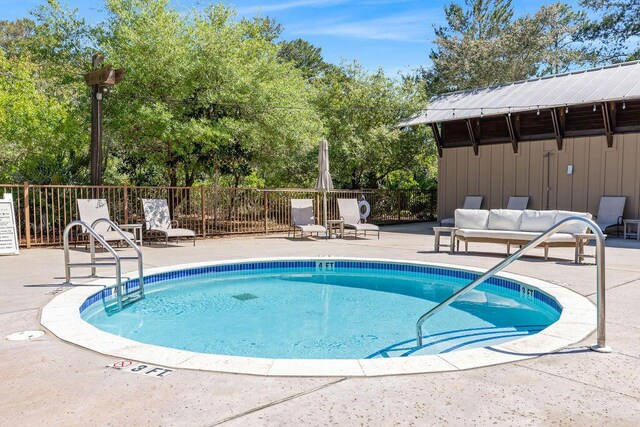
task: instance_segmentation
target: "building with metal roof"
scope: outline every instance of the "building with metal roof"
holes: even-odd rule
[[[448,93],[433,98],[425,110],[405,122],[401,126],[429,125],[439,152],[439,216],[451,216],[456,207],[461,206],[466,195],[483,195],[486,208],[503,208],[509,196],[522,195],[530,197],[530,209],[563,209],[596,213],[602,195],[619,195],[628,197],[624,216],[640,219],[640,61],[572,72],[496,86]]]

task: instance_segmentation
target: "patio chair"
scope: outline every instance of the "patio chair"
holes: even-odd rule
[[[508,201],[507,208],[505,209],[512,210],[526,210],[528,206],[530,197],[528,196],[510,196]]]
[[[356,238],[359,231],[364,232],[365,237],[368,232],[376,232],[379,240],[380,236],[380,231],[378,226],[373,224],[364,223],[361,217],[360,208],[357,199],[337,199],[340,217],[344,222],[344,227],[347,229],[354,229],[354,238]]]
[[[480,209],[483,201],[483,196],[466,196],[462,209],[476,209],[474,210]],[[446,218],[440,221],[440,225],[444,227],[453,227],[455,224],[455,218]]]
[[[117,231],[113,230],[112,226],[105,222],[98,223],[94,228],[93,224],[96,220],[104,218],[109,219],[110,217],[108,205],[107,201],[104,199],[77,199],[77,206],[80,219],[89,225],[107,242],[116,242],[120,243],[123,239],[122,237]],[[135,238],[133,234],[125,231],[119,230],[133,241],[135,241]],[[89,234],[83,228],[84,234]]]
[[[623,224],[623,214],[626,201],[626,197],[621,197],[603,196],[601,198],[597,216],[594,217],[596,223],[604,233],[607,228],[612,227],[616,227],[617,234],[619,237],[619,226]]]
[[[316,219],[314,215],[313,203],[313,199],[291,199],[291,207],[292,229],[289,230],[289,236],[292,230],[294,239],[296,235],[296,231],[300,230],[300,239],[304,238],[304,234],[308,233],[312,236],[314,232],[319,237],[322,232],[327,239],[328,234],[326,229],[324,226],[316,224]]]
[[[168,205],[166,199],[142,199],[146,229],[146,233],[153,237],[156,236],[164,237],[167,247],[169,238],[176,238],[177,241],[181,238],[189,238],[193,239],[193,244],[195,247],[195,234],[192,230],[181,228],[177,228],[178,224],[176,220],[171,221]]]

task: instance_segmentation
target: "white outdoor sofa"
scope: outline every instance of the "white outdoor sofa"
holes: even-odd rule
[[[511,245],[523,246],[560,221],[571,216],[577,216],[591,219],[591,214],[576,212],[551,210],[547,211],[494,209],[490,210],[478,210],[456,209],[455,214],[455,237],[458,250],[461,240],[465,245],[465,252],[468,251],[469,242],[502,243],[507,245],[507,255],[510,254]],[[538,246],[543,246],[545,261],[548,257],[549,247],[576,247],[577,243],[576,235],[587,233],[587,226],[583,223],[570,223]]]

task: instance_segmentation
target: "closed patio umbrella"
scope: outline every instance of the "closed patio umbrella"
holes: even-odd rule
[[[320,141],[318,161],[319,172],[315,188],[318,190],[323,192],[323,209],[324,227],[327,228],[327,200],[326,196],[328,191],[333,190],[333,184],[329,169],[329,163],[328,144],[326,140]]]

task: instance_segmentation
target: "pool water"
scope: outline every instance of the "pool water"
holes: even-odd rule
[[[158,281],[146,289],[146,298],[116,313],[105,308],[105,302],[94,303],[81,312],[83,319],[101,330],[140,342],[196,352],[266,358],[325,358],[340,359],[394,357],[440,353],[497,344],[538,332],[558,319],[560,314],[557,309],[537,299],[523,297],[521,292],[485,283],[426,321],[423,327],[425,338],[423,347],[416,347],[415,324],[419,317],[461,287],[469,283],[470,279],[422,272],[390,271],[373,268],[342,268],[326,272],[311,267],[298,268],[266,268],[250,271],[214,272]]]

